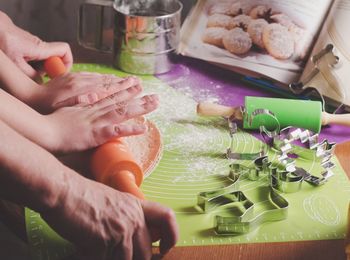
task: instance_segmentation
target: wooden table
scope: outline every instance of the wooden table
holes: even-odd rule
[[[322,240],[320,241],[309,241],[295,242],[273,243],[241,244],[237,244],[218,246],[203,246],[177,247],[172,249],[163,259],[171,260],[186,259],[235,259],[239,260],[246,259],[281,259],[285,260],[292,259],[300,259],[334,260],[347,259],[344,250],[345,244],[344,240]],[[25,228],[23,216],[23,208],[6,203],[0,204],[0,219],[10,227],[15,233],[19,237],[26,241]],[[100,54],[82,49],[73,44],[73,52],[77,62],[111,63],[110,55]],[[350,179],[350,141],[336,145],[335,153],[343,168]],[[159,259],[160,255],[155,255],[154,259]]]

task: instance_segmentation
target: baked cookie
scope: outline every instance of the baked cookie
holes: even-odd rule
[[[225,48],[226,49],[230,52],[234,54],[243,54],[247,53],[250,49],[252,45],[252,41],[248,33],[244,31],[240,28],[235,28],[231,30],[224,34],[223,39],[223,44]]]
[[[301,59],[305,58],[309,49],[309,47],[313,39],[310,33],[309,33],[304,29],[295,24],[290,17],[285,14],[280,13],[272,16],[271,17],[274,21],[288,28],[288,31],[292,34],[295,44],[295,58],[297,59]]]
[[[250,22],[248,26],[247,31],[252,40],[254,44],[262,49],[266,48],[265,47],[262,37],[264,28],[268,25],[268,22],[266,20],[262,19],[255,19]]]
[[[312,43],[313,39],[312,35],[307,31],[304,29],[297,26],[294,26],[289,28],[289,30],[291,33],[294,39],[295,43],[295,58],[298,59],[304,59],[307,55]]]
[[[231,28],[239,27],[246,31],[249,24],[252,20],[252,18],[250,16],[242,14],[243,15],[239,15],[233,18],[233,27]]]
[[[232,20],[234,19],[233,17],[222,14],[214,14],[210,16],[209,15],[207,23],[207,27],[220,27],[225,28],[229,30],[235,27],[235,22]]]
[[[225,2],[227,3],[218,3],[211,6],[208,13],[210,14],[208,15],[218,14],[222,14],[230,16],[235,16],[242,13],[241,5],[242,4],[238,2],[232,3]]]
[[[229,31],[224,28],[218,27],[208,27],[210,28],[206,28],[202,37],[202,41],[205,43],[206,43],[217,46],[222,48],[224,47],[223,42],[223,35]]]
[[[293,55],[294,51],[294,40],[291,33],[289,32],[287,28],[281,25],[276,23],[272,23],[264,27],[263,34],[263,43],[266,49],[270,55],[278,59],[288,59]]]
[[[263,5],[259,5],[254,7],[253,7],[249,14],[250,17],[254,19],[258,19],[264,17],[266,13],[270,10],[272,9],[267,7],[268,6]]]
[[[241,14],[249,15],[250,12],[252,8],[256,5],[255,1],[247,0],[243,0],[239,1],[241,12]]]
[[[279,13],[271,16],[272,21],[276,23],[280,24],[288,28],[288,29],[293,26],[295,25],[291,18],[285,14],[281,13]]]

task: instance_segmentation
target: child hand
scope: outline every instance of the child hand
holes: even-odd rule
[[[67,43],[59,42],[54,42],[50,43],[42,41],[42,40],[26,31],[16,26],[6,14],[0,12],[0,22],[1,26],[0,33],[0,48],[23,72],[28,76],[34,79],[40,76],[40,72],[35,70],[28,62],[33,61],[39,61],[44,60],[52,56],[57,56],[61,57],[68,71],[69,71],[73,63],[73,59],[70,47]]]
[[[32,105],[37,108],[40,112],[49,113],[59,108],[66,106],[74,106],[80,104],[85,105],[92,104],[108,96],[124,90],[128,91],[121,92],[127,97],[124,98],[129,99],[137,95],[142,91],[141,82],[138,78],[134,77],[119,78],[113,75],[100,74],[96,73],[81,72],[79,73],[68,73],[53,79],[44,85],[38,87],[33,96]]]
[[[124,121],[146,114],[154,110],[158,107],[158,97],[155,95],[148,95],[143,97],[129,100],[127,97],[131,94],[127,88],[92,105],[78,105],[70,107],[64,107],[59,109],[52,114],[46,116],[46,121],[48,128],[46,132],[50,134],[50,137],[45,139],[50,140],[48,150],[55,152],[61,152],[65,153],[86,150],[102,144],[114,137],[119,137],[131,135],[142,134],[146,129],[145,125],[135,124],[123,124]]]

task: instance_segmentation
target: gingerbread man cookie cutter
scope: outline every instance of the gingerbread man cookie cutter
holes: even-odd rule
[[[323,111],[325,111],[325,100],[322,94],[317,88],[312,87],[308,85],[318,74],[322,74],[323,77],[328,84],[330,88],[332,88],[337,95],[343,100],[345,99],[344,92],[341,87],[339,81],[336,76],[332,71],[339,63],[339,57],[335,53],[335,47],[331,44],[327,44],[324,48],[310,58],[314,66],[313,68],[306,76],[302,81],[290,84],[289,87],[292,92],[297,95],[307,96],[314,92],[319,96],[322,102],[323,106]],[[340,104],[340,106],[335,110],[337,111],[344,104]]]
[[[295,176],[287,177],[288,173],[280,172],[274,167],[270,167],[271,163],[267,160],[267,155],[254,160],[254,167],[249,167],[239,164],[231,164],[229,177],[233,182],[233,184],[224,189],[220,189],[215,191],[201,192],[197,197],[197,206],[201,209],[204,214],[221,208],[230,209],[233,215],[227,216],[216,215],[215,220],[214,229],[217,234],[239,234],[248,233],[254,230],[264,223],[274,221],[283,220],[287,218],[289,203],[277,190],[281,189],[285,192],[294,192],[299,190],[302,182],[302,177]],[[243,192],[239,190],[239,182],[243,177],[253,181],[260,175],[266,175],[269,180],[269,190],[268,199],[274,208],[255,214],[254,209],[255,205]]]

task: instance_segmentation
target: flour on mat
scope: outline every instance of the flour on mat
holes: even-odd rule
[[[195,92],[190,87],[185,85],[180,88],[174,89],[169,87],[165,87],[158,82],[156,83],[146,81],[144,84],[146,93],[155,93],[159,95],[160,101],[160,105],[158,109],[147,117],[151,120],[156,123],[161,132],[165,151],[171,152],[172,156],[172,160],[186,162],[184,172],[174,178],[173,182],[192,181],[204,180],[209,177],[215,175],[219,172],[218,167],[222,168],[226,166],[222,159],[226,151],[222,150],[223,144],[229,144],[230,138],[226,126],[225,120],[219,119],[215,120],[197,116],[196,111],[197,102],[193,98],[195,95],[197,99],[208,100],[218,102],[218,96],[211,95],[209,91],[204,91]]]

